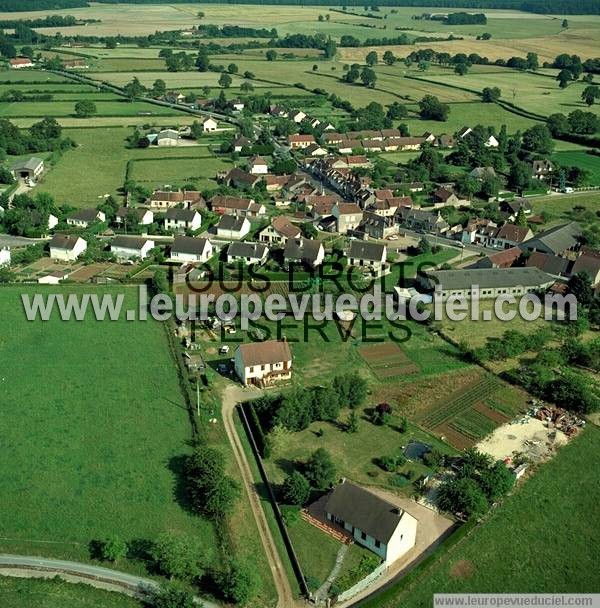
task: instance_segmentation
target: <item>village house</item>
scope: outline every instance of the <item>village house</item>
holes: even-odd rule
[[[600,252],[585,248],[582,252],[576,259],[571,269],[571,274],[574,275],[584,274],[588,276],[591,286],[596,287],[600,282]]]
[[[525,262],[525,266],[531,268],[537,268],[542,271],[558,278],[570,276],[570,269],[572,262],[566,258],[538,251],[534,251],[528,255]]]
[[[553,163],[549,160],[545,159],[535,160],[532,163],[532,178],[543,180],[553,176],[554,172],[554,167]]]
[[[230,104],[232,108],[235,112],[241,112],[245,107],[245,103],[242,101],[238,99],[230,101]]]
[[[113,239],[110,246],[110,250],[115,256],[118,261],[127,260],[134,258],[144,260],[155,245],[154,241],[143,237],[119,235]]]
[[[35,157],[30,157],[29,159],[16,161],[11,166],[10,170],[13,177],[18,180],[26,180],[33,182],[37,180],[44,171],[44,162],[42,159]]]
[[[91,208],[84,208],[86,209],[81,209],[75,212],[66,220],[68,225],[74,226],[80,228],[86,228],[96,222],[106,222],[106,217],[104,212]]]
[[[165,96],[165,100],[169,103],[180,104],[185,102],[185,95],[178,91],[168,91]]]
[[[530,202],[523,198],[517,198],[510,201],[501,201],[499,207],[500,212],[507,216],[507,221],[511,222],[515,221],[519,213],[521,210],[525,216],[531,215],[532,211],[532,207]]]
[[[574,222],[558,225],[536,234],[535,236],[522,244],[522,248],[528,251],[537,251],[559,256],[564,256],[579,249],[581,238],[583,234],[581,227],[578,223]]]
[[[209,239],[184,236],[176,236],[173,243],[170,248],[170,259],[177,262],[184,263],[205,263],[213,256],[213,246]]]
[[[499,142],[495,136],[494,135],[490,135],[484,142],[484,146],[490,148],[496,148],[499,146]]]
[[[296,110],[295,110],[288,112],[287,118],[291,120],[297,124],[299,124],[307,118],[307,116],[304,112]]]
[[[266,161],[260,156],[255,156],[250,159],[249,164],[249,169],[251,174],[256,175],[263,175],[268,173],[268,165]]]
[[[485,230],[489,230],[497,228],[497,224],[486,218],[472,218],[467,223],[460,236],[460,241],[464,244],[470,244],[477,243],[479,237]]]
[[[202,222],[202,216],[197,211],[192,209],[171,208],[167,210],[164,222],[165,230],[171,232],[182,232],[198,230],[201,226]]]
[[[50,253],[50,257],[55,260],[68,262],[75,261],[87,248],[87,241],[77,235],[55,234],[52,238],[49,244]]]
[[[442,187],[436,190],[433,194],[434,201],[436,205],[441,206],[457,206],[461,205],[468,204],[468,202],[461,199],[452,191],[446,188]]]
[[[9,63],[11,69],[20,69],[34,67],[34,63],[30,58],[26,57],[17,57],[9,59]]]
[[[241,152],[243,148],[248,148],[252,146],[251,140],[244,136],[238,136],[232,143],[234,153],[235,152]]]
[[[455,144],[454,136],[445,134],[441,134],[435,141],[434,145],[441,148],[453,148]]]
[[[522,226],[508,223],[494,230],[494,231],[488,240],[487,246],[503,249],[508,249],[517,246],[533,237],[533,233],[528,226]]]
[[[469,177],[482,181],[487,178],[492,178],[496,177],[496,173],[493,167],[489,166],[485,167],[477,167],[473,169],[473,170],[469,172]]]
[[[522,250],[518,247],[514,247],[485,256],[480,259],[474,264],[467,268],[509,268],[516,264],[522,256]]]
[[[336,220],[336,230],[341,234],[345,234],[349,231],[355,230],[361,222],[363,217],[363,214],[359,206],[353,203],[337,203],[333,206],[332,213]]]
[[[272,222],[259,233],[259,241],[265,243],[272,245],[284,245],[289,238],[297,238],[301,236],[301,231],[297,226],[293,225],[289,218],[282,216],[277,216],[272,219]]]
[[[227,251],[227,262],[232,263],[238,261],[242,261],[249,265],[250,264],[263,264],[267,259],[269,250],[267,246],[263,244],[254,242],[237,242],[229,244]]]
[[[319,241],[300,237],[298,238],[289,238],[286,243],[284,251],[284,262],[289,265],[291,263],[300,263],[308,266],[314,268],[322,264],[325,254],[323,246]]]
[[[396,233],[397,231],[393,216],[383,216],[368,212],[363,213],[363,220],[358,229],[360,231],[372,238],[377,239],[384,239]]]
[[[309,507],[309,514],[319,517],[323,513],[326,520],[335,526],[341,528],[359,544],[367,548],[382,559],[387,568],[415,546],[417,531],[417,520],[406,511],[371,492],[346,480],[345,480],[318,501]]]
[[[188,207],[189,208],[203,206],[204,200],[201,192],[184,190],[182,191],[169,191],[155,190],[146,201],[146,204],[155,209],[166,209],[178,206]]]
[[[494,298],[503,295],[522,296],[529,293],[533,293],[546,290],[555,282],[554,278],[536,268],[497,268],[427,271],[418,279],[425,289],[433,290],[436,296],[446,301],[451,296],[471,299],[475,287],[477,287],[480,299]]]
[[[292,371],[292,356],[289,344],[285,341],[267,340],[268,341],[241,344],[236,351],[234,359],[234,366],[237,376],[244,385],[256,385],[260,387],[268,386],[275,383],[291,379]]]
[[[253,199],[244,198],[226,195],[217,195],[211,199],[210,204],[213,212],[223,215],[233,215],[239,217],[260,217],[266,215],[266,209],[264,205],[256,203]]]
[[[217,121],[212,118],[207,118],[202,122],[203,132],[206,133],[214,132],[218,129],[218,125]]]
[[[433,213],[425,210],[417,209],[399,208],[396,217],[397,221],[408,228],[427,232],[442,233],[448,231],[449,226],[439,212]]]
[[[48,214],[47,221],[45,218],[39,211],[34,209],[30,211],[30,215],[31,221],[34,226],[42,228],[45,230],[51,230],[56,227],[59,222],[58,218],[52,214]]]
[[[238,240],[244,238],[249,232],[251,228],[251,222],[245,217],[238,217],[234,215],[223,215],[216,227],[216,232],[217,236],[225,239]]]
[[[237,167],[233,167],[224,177],[223,182],[226,186],[237,188],[254,188],[262,179],[260,175],[253,175]]]
[[[149,225],[153,223],[154,219],[154,213],[149,209],[142,207],[120,207],[117,211],[115,217],[115,223],[118,225],[122,225],[135,226],[136,224],[141,225]]]
[[[307,156],[316,157],[322,157],[328,155],[328,151],[316,143],[314,143],[304,148],[304,152]]]
[[[311,145],[316,143],[314,136],[310,134],[293,134],[288,136],[287,142],[290,149],[304,149]]]
[[[348,265],[362,268],[371,269],[378,273],[384,268],[387,256],[387,249],[385,245],[361,240],[355,240],[351,242],[348,254]]]

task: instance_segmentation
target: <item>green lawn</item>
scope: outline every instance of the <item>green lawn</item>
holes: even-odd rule
[[[177,500],[177,461],[186,451],[191,429],[179,386],[174,362],[170,358],[163,326],[153,322],[97,322],[91,317],[80,323],[60,321],[55,315],[49,322],[27,322],[20,303],[20,292],[35,293],[36,288],[10,287],[0,290],[0,352],[2,360],[3,423],[0,435],[2,444],[0,502],[1,551],[89,560],[88,543],[115,533],[125,540],[152,539],[164,531],[175,531],[200,536],[209,547],[215,543],[212,525],[185,510]],[[126,307],[137,307],[137,294],[132,288],[119,288],[111,293],[126,293]],[[88,287],[67,289],[72,293],[109,292]]]
[[[48,116],[75,116],[74,107],[77,100],[68,101],[30,102],[4,103],[0,104],[0,115],[6,118],[37,116],[41,117]],[[172,108],[153,105],[142,102],[135,102],[131,103],[123,99],[116,99],[112,101],[96,101],[97,112],[96,116],[132,116],[143,115],[148,117],[169,115],[174,116],[179,116],[178,112]],[[82,126],[86,124],[86,119],[81,119]]]
[[[600,185],[600,156],[593,155],[580,150],[581,151],[558,151],[553,154],[552,159],[562,165],[572,166],[576,166],[589,172],[590,176],[588,182],[591,185]]]
[[[600,591],[600,582],[597,575],[600,528],[595,524],[600,496],[597,473],[600,462],[600,428],[590,425],[581,435],[559,451],[557,455],[504,501],[479,528],[474,529],[469,536],[422,572],[422,576],[402,593],[392,588],[368,604],[371,608],[394,608],[400,605],[406,608],[430,608],[433,593],[503,593],[510,592],[533,593],[588,593]]]
[[[0,577],[0,603],[7,608],[70,608],[141,608],[141,603],[122,594],[100,590],[88,585],[68,583],[58,579],[24,579]]]

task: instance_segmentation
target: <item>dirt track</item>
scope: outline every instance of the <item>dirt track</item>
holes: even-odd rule
[[[301,601],[295,599],[275,543],[264,514],[259,496],[256,490],[251,468],[234,424],[235,406],[240,402],[254,398],[260,395],[260,391],[242,388],[230,384],[223,392],[222,399],[222,413],[224,426],[229,440],[231,444],[257,525],[266,556],[273,576],[278,595],[277,608],[290,608],[303,605]]]

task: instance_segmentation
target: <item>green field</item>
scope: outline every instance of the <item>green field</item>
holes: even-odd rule
[[[547,75],[535,74],[513,70],[505,70],[492,73],[484,73],[476,72],[462,76],[458,76],[448,69],[446,75],[421,76],[436,83],[446,83],[451,85],[465,88],[475,92],[480,92],[485,87],[499,87],[502,92],[502,99],[533,113],[547,116],[558,112],[566,114],[576,109],[598,112],[598,106],[587,107],[581,100],[581,94],[586,85],[582,82],[576,82],[561,90],[554,78],[557,72],[548,70]]]
[[[563,165],[570,166],[576,166],[589,172],[590,175],[589,180],[589,185],[600,185],[600,156],[589,154],[582,150],[574,151],[556,151],[551,159]]]
[[[591,593],[600,591],[600,583],[597,576],[597,548],[600,541],[600,528],[593,523],[600,498],[596,472],[600,463],[600,430],[591,424],[581,435],[559,451],[557,455],[504,501],[478,529],[423,571],[420,577],[400,595],[393,588],[367,605],[372,608],[394,608],[399,605],[409,608],[430,608],[433,593],[463,593],[467,592],[490,593],[522,592],[533,593]]]
[[[122,594],[100,590],[88,585],[68,583],[57,579],[50,580],[38,579],[24,579],[0,577],[0,602],[7,608],[70,608],[141,608],[141,603]]]
[[[2,446],[2,476],[0,496],[1,551],[89,560],[88,543],[115,533],[128,542],[138,539],[151,540],[162,532],[171,531],[200,536],[209,547],[215,543],[212,525],[183,509],[177,498],[177,460],[185,451],[192,432],[179,386],[174,362],[170,358],[163,327],[155,322],[97,322],[91,317],[80,323],[62,322],[55,315],[49,322],[26,322],[20,303],[21,288],[7,287],[0,292],[3,405]],[[137,307],[136,291],[124,288],[126,307]],[[90,293],[90,288],[72,288],[72,293]]]
[[[185,147],[138,149],[126,149],[126,137],[131,134],[131,129],[112,127],[108,128],[81,128],[65,129],[64,134],[70,137],[78,144],[77,148],[66,151],[58,161],[44,177],[37,189],[51,193],[59,204],[66,202],[77,207],[96,206],[105,194],[117,195],[124,182],[127,160],[132,159],[145,159],[134,165],[136,173],[139,167],[141,172],[133,175],[143,181],[150,188],[195,176],[207,184],[206,180],[213,179],[217,168],[227,168],[217,157],[206,160],[209,151],[205,145]],[[169,125],[178,127],[179,123],[175,117]],[[183,160],[169,161],[170,157]],[[212,138],[205,143],[216,141]]]

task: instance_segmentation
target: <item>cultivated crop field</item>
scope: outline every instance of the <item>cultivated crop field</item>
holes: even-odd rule
[[[192,431],[180,391],[174,362],[170,358],[163,327],[156,322],[96,322],[91,317],[80,323],[64,323],[56,315],[47,322],[26,322],[20,303],[21,288],[8,287],[0,290],[0,351],[2,359],[3,424],[1,432],[3,473],[0,494],[1,551],[72,558],[89,560],[88,542],[116,534],[125,540],[150,539],[165,531],[177,531],[202,538],[211,547],[215,542],[211,525],[187,512],[177,500],[177,459],[184,453]],[[127,307],[137,308],[135,289],[121,288]],[[71,287],[61,292],[91,293],[89,288]],[[112,293],[108,289],[97,293]]]
[[[363,358],[377,378],[381,380],[398,376],[408,375],[416,373],[420,371],[418,366],[411,362],[399,346],[394,343],[385,343],[380,345],[366,346],[357,349],[359,355]]]

